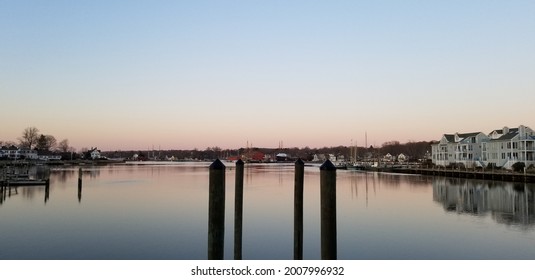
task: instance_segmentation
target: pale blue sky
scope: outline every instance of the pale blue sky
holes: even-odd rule
[[[32,126],[59,139],[68,138],[75,148],[97,146],[102,149],[145,149],[154,145],[167,148],[243,147],[248,141],[256,146],[275,147],[283,140],[285,146],[310,147],[349,145],[352,138],[363,146],[365,131],[368,135],[368,145],[379,145],[386,141],[397,140],[401,142],[439,139],[443,133],[481,131],[486,132],[504,126],[535,125],[535,1],[10,1],[0,0],[0,50],[1,140],[15,141],[25,127]]]

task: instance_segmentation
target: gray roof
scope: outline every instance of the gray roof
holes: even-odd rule
[[[457,134],[460,136],[458,137],[465,138],[466,138],[479,135],[482,132],[473,132],[469,133]]]
[[[454,142],[455,138],[455,135],[451,134],[444,134],[444,136],[448,142]]]
[[[495,141],[511,140],[512,139],[516,136],[518,135],[518,131],[514,132],[510,132],[496,139],[492,139]]]
[[[518,128],[509,128],[509,133],[514,132],[518,132]],[[498,130],[494,130],[493,132],[495,131],[500,134],[503,134],[504,133],[503,129],[496,129]]]
[[[482,132],[473,132],[469,133],[457,133],[458,136],[463,140],[469,137],[474,137],[480,134]],[[445,137],[448,142],[455,142],[455,134],[444,134],[443,137]]]

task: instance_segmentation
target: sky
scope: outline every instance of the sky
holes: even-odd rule
[[[454,0],[450,1],[341,1],[261,1],[257,0],[237,1],[97,1],[51,1],[0,0],[0,141],[17,141],[26,127],[37,127],[42,134],[54,136],[58,141],[66,139],[77,149],[96,147],[102,150],[203,149],[216,146],[224,149],[245,147],[247,143],[256,147],[278,147],[281,140],[284,147],[325,147],[354,144],[379,146],[386,141],[438,141],[444,133],[481,131],[487,133],[499,127],[535,126],[535,1]]]

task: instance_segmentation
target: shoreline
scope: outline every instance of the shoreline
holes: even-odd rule
[[[352,169],[338,168],[342,170],[365,172],[395,173],[402,174],[414,174],[432,176],[486,180],[516,182],[535,183],[535,173],[517,173],[510,171],[502,171],[492,170],[494,171],[478,170],[436,168],[408,167],[372,167],[368,166],[357,169]],[[147,161],[135,162],[124,160],[115,160],[72,160],[48,161],[0,161],[0,169],[8,167],[45,166],[86,166],[97,165],[102,166],[116,164],[143,165],[170,165],[184,163],[187,161]],[[320,166],[322,163],[310,162],[308,166]],[[196,163],[205,163],[209,164],[212,161],[192,161]],[[253,163],[256,164],[274,164],[272,163]],[[285,162],[282,164],[288,164],[292,162]],[[233,166],[226,166],[231,168]]]

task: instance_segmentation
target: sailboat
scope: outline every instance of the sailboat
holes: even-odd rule
[[[357,163],[357,143],[355,140],[355,145],[353,145],[353,139],[350,148],[350,161],[347,165],[346,163],[346,169],[351,170],[361,170],[365,168],[361,165]]]

